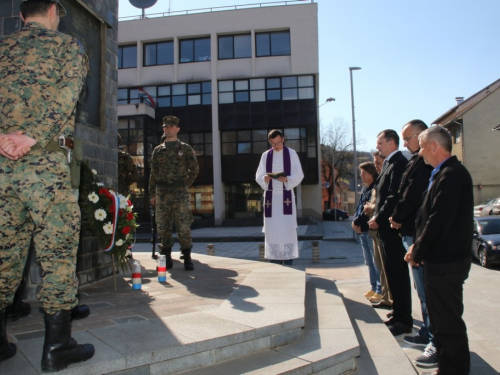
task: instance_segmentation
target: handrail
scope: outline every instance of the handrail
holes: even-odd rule
[[[184,15],[209,12],[218,11],[245,9],[261,7],[289,5],[293,5],[297,3],[302,3],[307,2],[314,3],[314,0],[288,0],[286,1],[275,1],[267,3],[260,3],[248,4],[225,6],[205,8],[177,11],[165,12],[149,14],[143,17],[142,15],[120,17],[118,21],[123,21],[139,19],[150,18],[164,17],[180,15]]]

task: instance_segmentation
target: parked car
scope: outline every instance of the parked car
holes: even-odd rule
[[[494,198],[496,199],[492,199],[486,203],[482,209],[479,209],[479,216],[500,215],[500,198]]]
[[[500,263],[500,217],[489,216],[489,217],[474,218],[474,236],[471,249],[473,257],[477,258],[482,266],[488,268],[495,263]]]
[[[323,221],[335,221],[335,216],[337,220],[338,221],[342,221],[349,218],[349,216],[348,212],[338,209],[328,209],[323,212],[322,217],[323,215]]]
[[[475,206],[474,207],[474,215],[475,217],[479,217],[481,212],[488,203],[494,200],[495,199],[488,199],[479,205]]]

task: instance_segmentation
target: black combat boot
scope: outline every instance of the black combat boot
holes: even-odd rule
[[[12,357],[16,354],[17,348],[15,344],[9,343],[7,339],[6,328],[6,319],[5,308],[0,311],[0,362],[8,359]]]
[[[42,371],[59,371],[74,363],[85,361],[93,357],[95,350],[93,345],[89,344],[78,345],[76,341],[71,336],[71,310],[62,310],[53,315],[45,314],[44,318],[45,324],[45,339],[41,363]]]
[[[163,247],[163,245],[159,245],[160,253],[161,254],[166,256],[166,264],[167,270],[173,268],[173,261],[171,255],[172,248]]]
[[[14,300],[14,303],[6,308],[5,310],[7,319],[11,319],[12,321],[16,321],[21,318],[30,315],[31,311],[31,307],[30,304],[25,302],[21,300],[18,301]]]
[[[87,318],[90,314],[90,309],[88,305],[82,304],[84,305],[78,305],[71,309],[70,317],[72,321],[75,320],[79,320]]]
[[[186,271],[189,271],[194,270],[194,265],[191,260],[191,249],[182,249],[182,253],[184,257],[184,267]]]

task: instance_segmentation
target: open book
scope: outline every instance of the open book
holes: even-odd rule
[[[267,173],[267,176],[271,177],[273,179],[278,179],[280,177],[286,177],[286,176],[285,172],[281,172],[277,173]]]

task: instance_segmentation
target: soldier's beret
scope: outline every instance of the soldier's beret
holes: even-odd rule
[[[55,3],[57,3],[59,11],[59,16],[62,17],[66,15],[66,10],[59,0],[49,0]],[[33,3],[38,2],[47,2],[47,0],[21,0],[21,2]]]
[[[163,118],[163,123],[162,127],[169,126],[178,126],[180,120],[177,117],[173,116],[166,116],[164,117]]]

